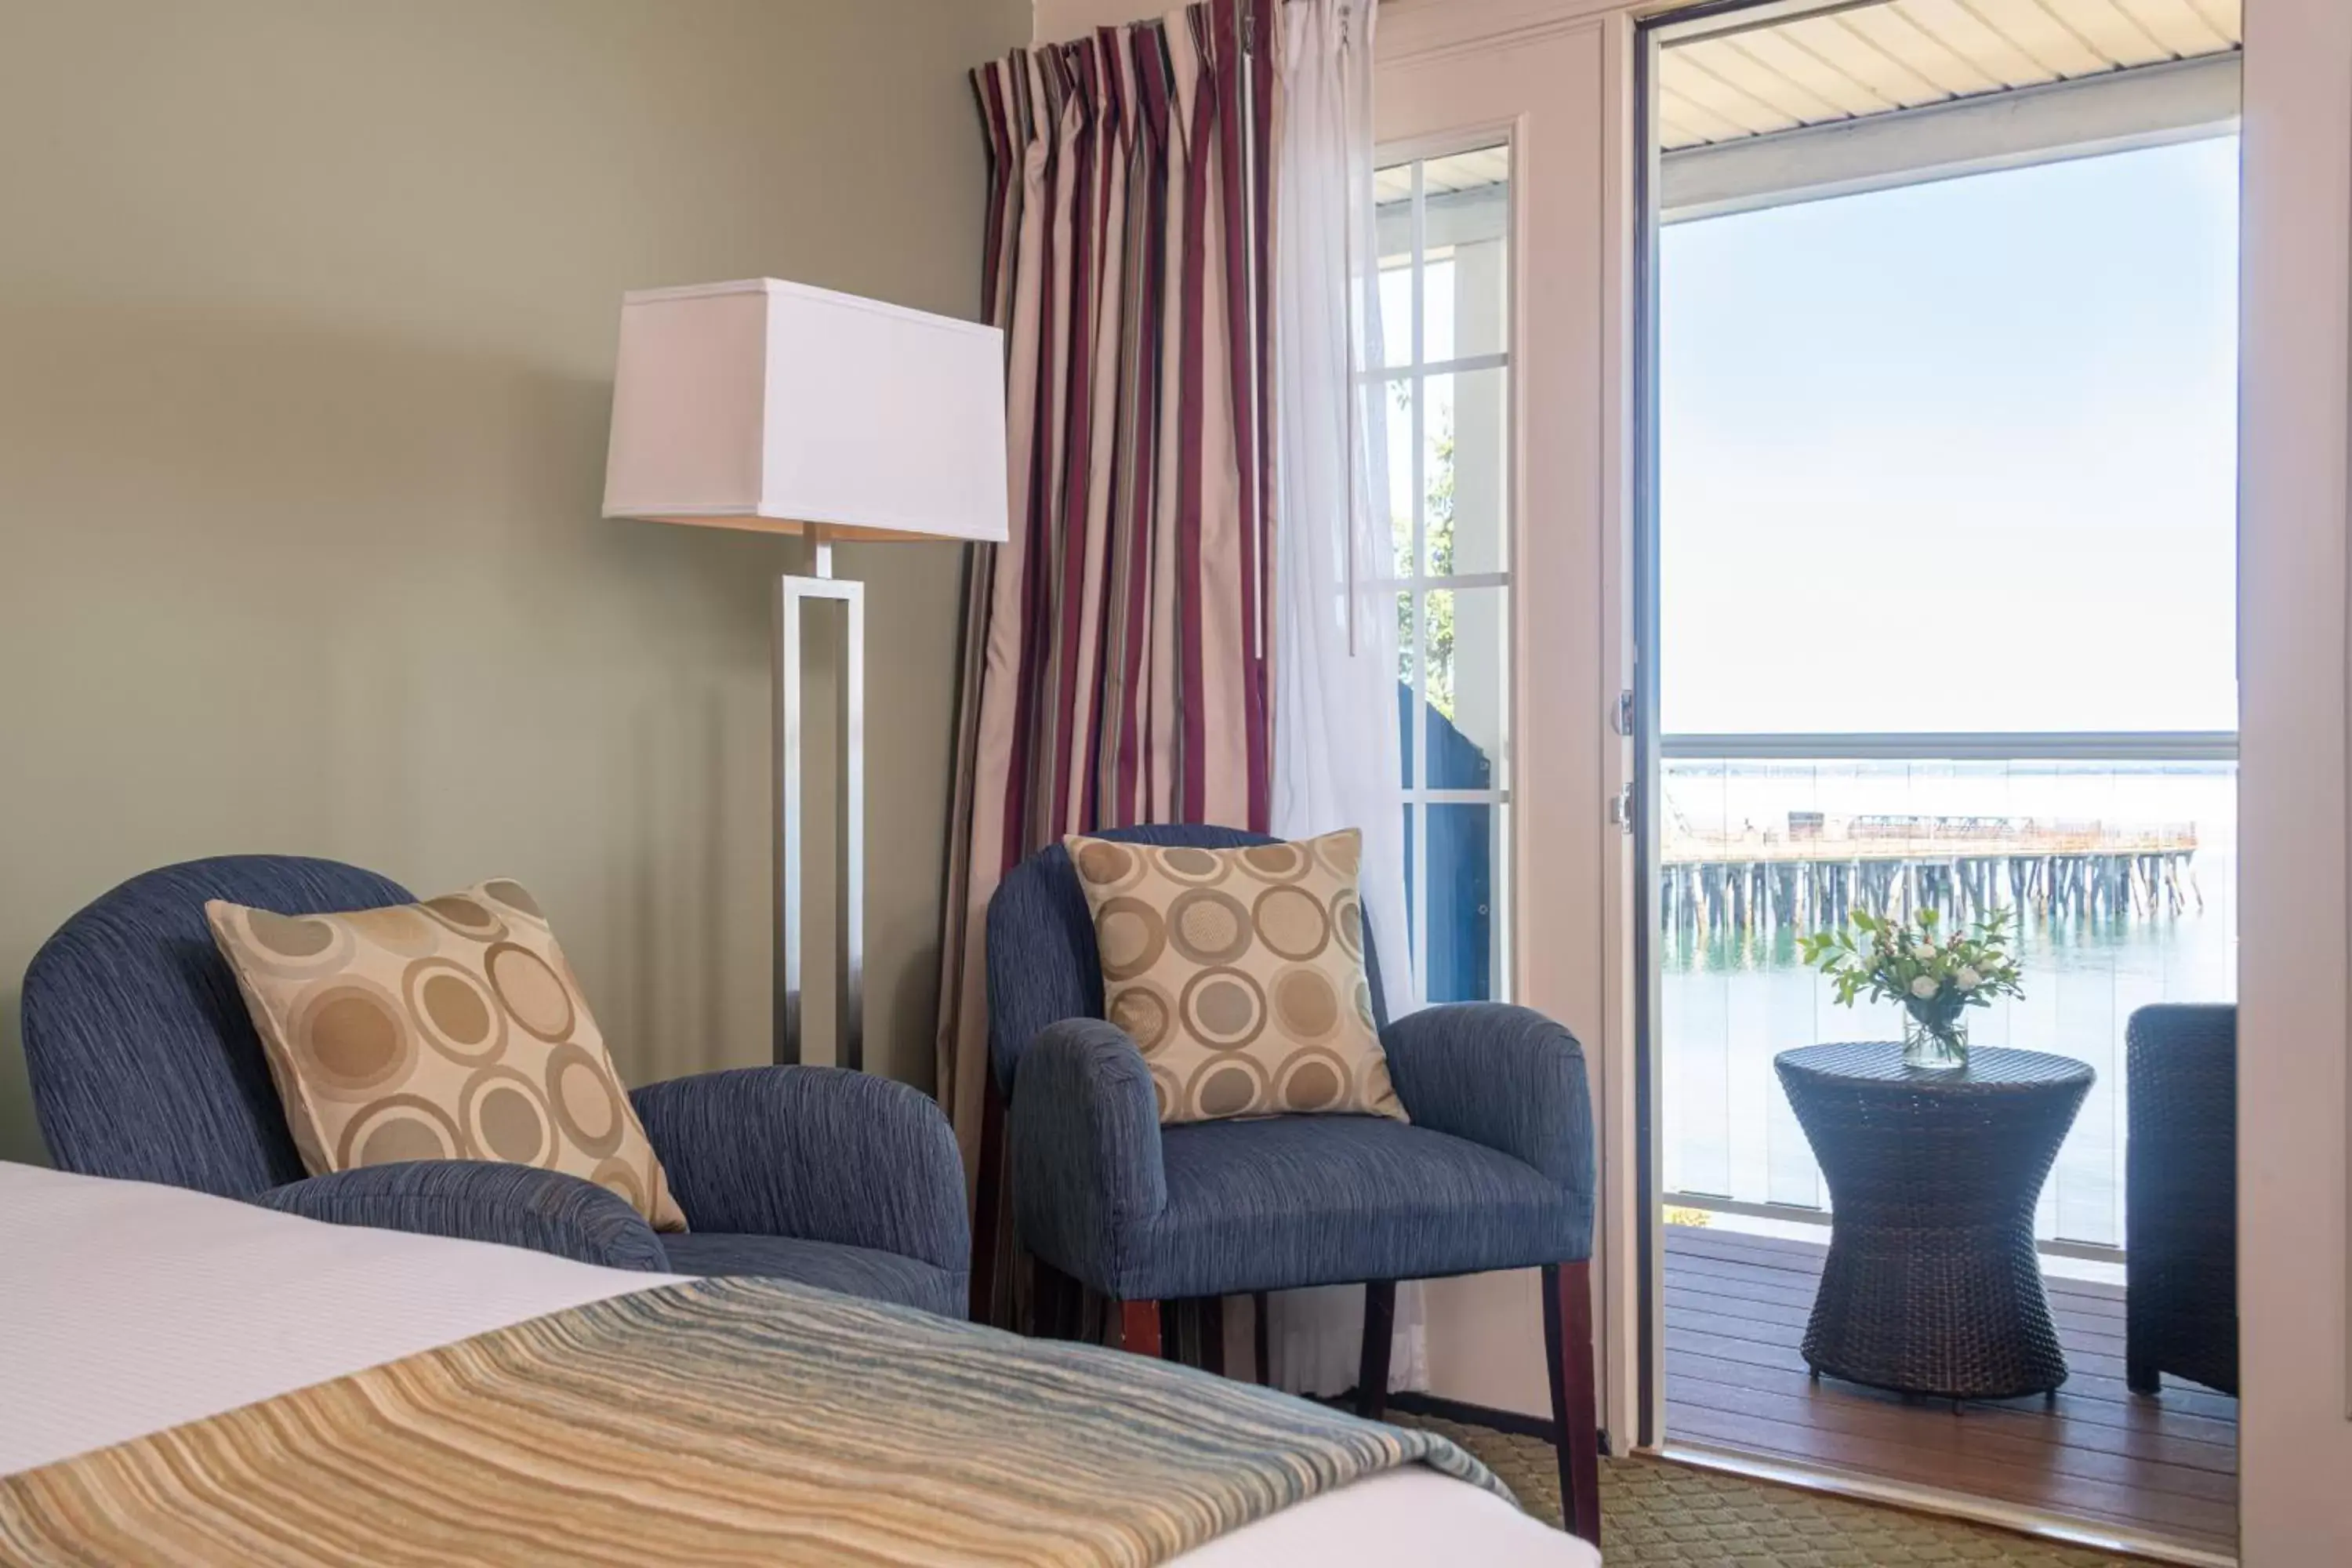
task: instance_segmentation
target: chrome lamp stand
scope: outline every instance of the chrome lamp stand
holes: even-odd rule
[[[803,1055],[803,1000],[804,978],[803,844],[804,790],[803,606],[810,599],[841,603],[846,630],[838,749],[840,816],[835,880],[836,1009],[839,1037],[835,1065],[855,1069],[863,1066],[863,943],[865,672],[863,584],[833,577],[833,545],[820,526],[808,526],[814,575],[782,575],[779,582],[773,654],[775,703],[774,803],[777,857],[773,905],[777,951],[773,971],[774,1060],[781,1065],[799,1064]]]

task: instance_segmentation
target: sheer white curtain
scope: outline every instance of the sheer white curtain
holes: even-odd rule
[[[1276,835],[1296,838],[1351,826],[1363,832],[1362,902],[1382,967],[1384,999],[1392,1017],[1417,1005],[1406,925],[1394,592],[1376,585],[1391,574],[1382,384],[1359,374],[1381,365],[1374,203],[1372,92],[1375,0],[1288,0],[1279,36],[1282,118],[1277,127],[1274,264],[1274,420],[1277,492],[1273,605],[1275,704],[1272,827]],[[1293,1392],[1338,1393],[1356,1380],[1363,1292],[1349,1287],[1286,1293],[1275,1298],[1268,1335],[1274,1381]],[[1399,1289],[1391,1382],[1405,1389],[1427,1386],[1424,1318],[1417,1286]]]

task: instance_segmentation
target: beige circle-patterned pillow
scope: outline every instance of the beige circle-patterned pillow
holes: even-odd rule
[[[1305,841],[1221,849],[1148,846],[1073,835],[1065,840],[1094,919],[1108,1019],[1134,1038],[1150,1067],[1162,1124],[1289,1112],[1371,1113],[1409,1121],[1391,1082],[1366,977],[1358,881],[1361,836],[1351,829]]]
[[[213,900],[205,908],[216,944],[236,974],[305,1167],[312,1175],[411,1160],[465,1159],[526,1164],[583,1177],[624,1197],[658,1230],[688,1228],[568,964],[538,904],[515,882],[500,879],[416,904],[294,918]]]

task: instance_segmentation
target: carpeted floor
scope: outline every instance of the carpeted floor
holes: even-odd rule
[[[2040,1542],[1986,1527],[1888,1509],[1683,1466],[1636,1458],[1602,1463],[1603,1555],[1608,1568],[1897,1568],[1933,1564],[1957,1568],[2107,1568],[2130,1563],[2105,1553]],[[1396,1415],[1393,1420],[1442,1432],[1473,1452],[1502,1478],[1529,1511],[1557,1523],[1559,1500],[1555,1450],[1545,1441],[1423,1417]]]

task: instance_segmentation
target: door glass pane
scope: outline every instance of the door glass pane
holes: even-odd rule
[[[1406,589],[1396,594],[1397,617],[1399,735],[1402,770],[1401,784],[1409,790],[1417,784],[1415,753],[1421,727],[1413,722],[1415,625],[1417,593]]]
[[[1382,258],[1379,288],[1381,321],[1381,363],[1391,369],[1408,366],[1413,363],[1412,318],[1412,271],[1409,248],[1402,256]]]
[[[1508,696],[1505,674],[1507,653],[1507,591],[1501,588],[1433,588],[1427,593],[1423,635],[1427,661],[1424,727],[1427,763],[1424,785],[1439,789],[1490,789],[1503,787]]]
[[[1414,383],[1409,379],[1395,379],[1387,383],[1387,395],[1383,401],[1386,423],[1386,451],[1389,472],[1388,508],[1394,549],[1393,571],[1400,579],[1413,576],[1415,508]]]
[[[1427,806],[1430,900],[1423,998],[1432,1003],[1495,999],[1495,919],[1501,807],[1493,805],[1447,803]]]
[[[1437,578],[1507,571],[1508,442],[1507,368],[1499,368],[1432,375],[1424,382],[1423,439],[1425,574]]]
[[[1386,442],[1388,511],[1399,645],[1397,677],[1412,950],[1409,956],[1423,996],[1442,1001],[1507,995],[1508,933],[1501,920],[1508,873],[1507,710],[1509,474],[1510,152],[1507,145],[1388,166],[1376,175],[1384,375],[1373,384]]]
[[[1391,368],[1413,363],[1413,300],[1415,246],[1413,197],[1418,166],[1409,162],[1379,170],[1375,177],[1375,217],[1379,252],[1381,319],[1384,363]]]
[[[1403,809],[1404,871],[1407,928],[1409,931],[1417,929],[1419,898],[1418,886],[1420,879],[1414,836],[1417,819],[1425,808],[1407,805]]]
[[[1511,155],[1508,146],[1496,146],[1434,160],[1423,165],[1425,277],[1423,300],[1423,360],[1434,363],[1456,358],[1505,353],[1508,343],[1508,242]]]
[[[1667,733],[2226,731],[2235,728],[2237,142],[2225,136],[1666,225],[1660,234],[1661,722]]]

